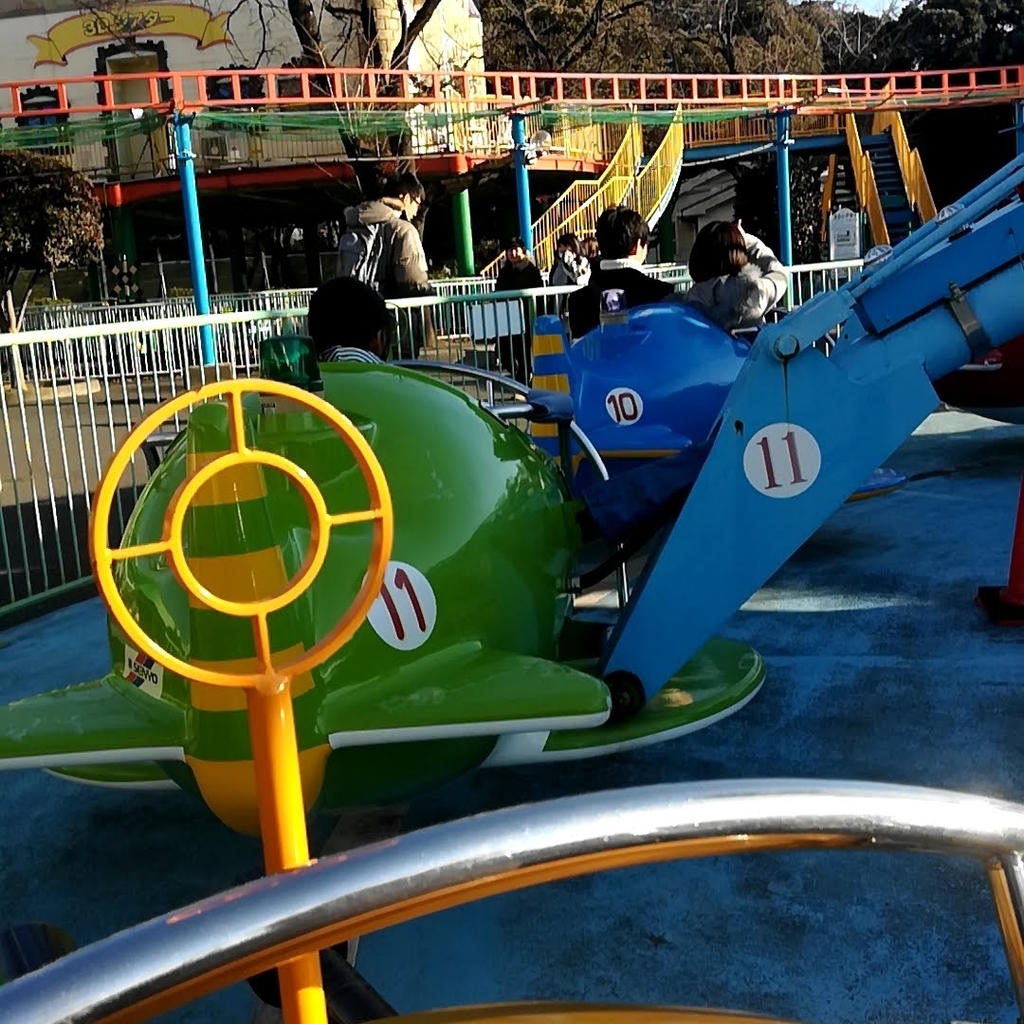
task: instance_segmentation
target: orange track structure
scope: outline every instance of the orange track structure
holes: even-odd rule
[[[537,72],[417,72],[359,68],[300,68],[235,71],[214,70],[107,75],[47,80],[37,79],[0,83],[0,120],[24,114],[19,91],[36,85],[55,88],[59,103],[53,108],[32,107],[32,115],[129,112],[139,101],[115,103],[113,86],[116,81],[148,81],[151,109],[173,111],[300,107],[310,109],[436,106],[462,113],[529,107],[545,103],[590,106],[632,106],[645,109],[695,107],[788,109],[795,112],[872,112],[881,107],[902,108],[903,104],[937,107],[992,104],[1024,98],[1024,65],[964,70],[889,73],[877,75],[741,75],[561,74]],[[87,84],[99,90],[103,99],[90,105],[68,104],[67,86]],[[206,88],[209,81],[231,82],[231,97],[210,98]],[[261,80],[265,95],[256,98],[242,95],[244,81]]]
[[[553,151],[538,158],[535,169],[606,177],[617,161],[623,117],[657,114],[681,117],[679,159],[684,148],[771,144],[775,136],[774,113],[788,112],[793,136],[849,136],[857,131],[851,115],[870,114],[873,124],[899,124],[897,155],[912,204],[925,220],[935,214],[919,158],[906,141],[900,114],[913,109],[992,105],[1024,100],[1024,65],[959,70],[848,75],[683,75],[517,72],[417,72],[371,68],[278,68],[176,71],[0,82],[0,123],[22,117],[77,116],[136,113],[141,101],[115,102],[117,83],[145,81],[149,98],[141,104],[149,114],[201,113],[276,114],[329,113],[352,117],[352,131],[359,133],[359,116],[375,112],[435,112],[467,128],[444,143],[430,144],[413,156],[421,175],[456,177],[482,167],[496,168],[509,160],[511,140],[505,139],[504,116],[517,109],[534,118],[545,112],[593,112],[595,124],[561,134]],[[235,166],[199,166],[202,192],[305,185],[354,177],[353,166],[338,142],[334,151],[272,154],[269,163],[241,158]],[[170,164],[150,174],[109,175],[110,166],[96,167],[96,192],[106,204],[120,206],[176,193],[180,187]],[[873,235],[886,240],[880,201],[866,171],[856,180],[863,205],[874,212]],[[22,91],[39,86],[52,88],[57,98],[54,106],[23,108]],[[537,241],[550,250],[555,235]],[[559,220],[557,202],[547,219]],[[663,197],[653,196],[653,209]]]

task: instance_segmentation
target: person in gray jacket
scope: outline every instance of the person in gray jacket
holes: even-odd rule
[[[353,277],[374,288],[387,299],[403,298],[432,293],[428,278],[428,268],[421,238],[413,222],[422,207],[425,198],[422,184],[411,174],[393,176],[384,183],[381,196],[347,208],[344,213],[345,230],[339,246],[339,277]]]
[[[755,236],[744,232],[739,222],[715,221],[701,229],[691,250],[687,269],[693,284],[687,292],[675,294],[670,300],[692,305],[725,330],[732,331],[763,325],[765,316],[787,295],[788,279],[784,267],[771,249]]]
[[[340,240],[338,258],[338,276],[357,280],[371,287],[386,299],[397,299],[435,295],[428,277],[428,267],[420,234],[413,222],[425,201],[424,187],[413,174],[391,176],[384,184],[381,197],[347,208],[344,215],[345,230]],[[423,307],[405,311],[395,339],[396,354],[402,358],[415,358],[424,347],[436,346],[436,341],[430,308]]]

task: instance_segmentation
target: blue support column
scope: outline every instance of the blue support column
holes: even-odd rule
[[[778,256],[784,265],[791,266],[793,262],[792,253],[792,227],[789,158],[790,130],[790,112],[781,112],[776,115],[776,152],[780,247]]]
[[[519,233],[528,252],[533,253],[533,243],[531,209],[526,152],[526,137],[525,114],[514,111],[511,115],[511,126],[514,149],[514,159],[516,191],[519,227]]]
[[[1017,100],[1014,104],[1014,116],[1016,147],[1016,155],[1020,156],[1024,155],[1024,100]]]
[[[184,213],[185,230],[196,310],[199,315],[207,315],[211,312],[202,239],[194,161],[195,155],[192,149],[191,124],[194,116],[175,113],[174,118],[176,156],[181,184]],[[212,366],[217,362],[212,329],[208,324],[199,328],[203,365]]]

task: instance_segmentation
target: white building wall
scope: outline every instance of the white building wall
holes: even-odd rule
[[[207,0],[203,3],[129,3],[116,6],[114,15],[95,14],[80,7],[43,13],[23,13],[26,0],[0,0],[0,79],[31,84],[54,79],[91,78],[102,68],[122,72],[155,70],[157,63],[171,71],[212,70],[232,65],[247,67],[280,67],[298,56],[299,48],[292,23],[279,4],[254,0],[241,4],[220,0]],[[482,28],[470,0],[444,0],[411,54],[413,70],[427,70],[440,67],[482,69]],[[357,4],[351,15],[331,16],[320,3],[322,36],[327,57],[336,66],[360,67],[365,63]],[[97,87],[89,81],[68,85],[68,96],[72,106],[97,103]],[[397,9],[398,0],[377,0],[378,6]],[[124,101],[145,100],[141,86]],[[47,3],[40,5],[51,9],[71,6],[66,2]],[[137,45],[134,61],[130,47],[133,40]],[[127,52],[111,53],[111,47]]]
[[[689,253],[698,233],[705,225],[714,221],[731,221],[734,217],[734,202],[731,198],[729,201],[709,209],[697,216],[674,216],[676,247],[676,261],[683,263],[688,262]]]

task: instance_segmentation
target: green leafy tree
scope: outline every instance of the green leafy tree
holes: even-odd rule
[[[484,20],[484,50],[488,66],[504,70],[597,71],[608,69],[624,72],[681,73],[751,73],[818,72],[821,62],[820,42],[812,25],[797,14],[785,0],[661,0],[481,0],[481,13]]]
[[[741,220],[745,229],[763,239],[775,252],[779,252],[779,224],[777,198],[777,174],[773,158],[761,158],[757,162],[736,168],[737,188],[734,215]],[[820,229],[821,223],[821,210],[819,178],[821,165],[814,157],[793,154],[790,161],[790,178],[793,256],[794,263],[812,263],[821,259]]]
[[[884,70],[937,70],[954,68],[995,66],[1020,63],[1024,58],[1024,8],[1019,0],[918,0],[907,5],[889,30],[890,44],[886,49]]]
[[[888,23],[880,37],[876,70],[938,70],[1018,64],[1024,62],[1024,6],[1020,0],[915,0],[902,9],[898,18]],[[1011,159],[1014,154],[1012,108],[1009,103],[1001,106],[967,107],[904,114],[904,122],[912,145],[918,146],[935,201],[940,207],[953,201]],[[950,156],[962,148],[967,154],[960,160]]]
[[[48,154],[18,150],[0,150],[0,295],[13,289],[20,271],[31,271],[30,290],[39,274],[64,267],[80,266],[97,257],[102,248],[103,235],[100,204],[87,178]]]
[[[820,40],[815,28],[784,0],[703,0],[682,4],[668,0],[658,0],[658,19],[663,28],[659,35],[666,46],[666,70],[675,73],[774,74],[791,73],[813,74],[820,72],[822,60]]]

